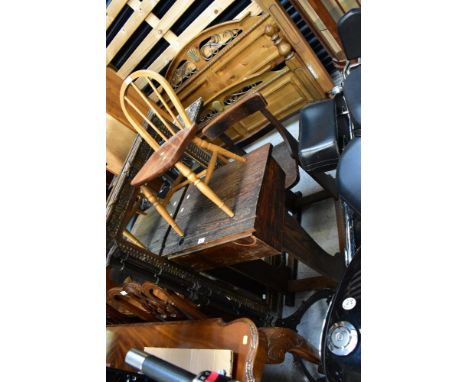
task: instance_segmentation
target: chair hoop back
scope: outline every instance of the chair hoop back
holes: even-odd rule
[[[159,145],[145,129],[144,122],[148,125],[165,141],[177,133],[180,129],[189,128],[193,125],[185,110],[171,86],[164,77],[157,73],[149,70],[138,70],[128,76],[122,85],[120,92],[120,101],[122,109],[126,117],[138,133],[154,150],[158,149]],[[142,81],[151,87],[153,92],[152,97],[146,96],[140,88],[134,83],[139,80]],[[158,128],[152,120],[152,116],[156,116],[163,125]],[[133,116],[139,116],[141,122],[138,122]],[[136,103],[136,98],[141,101]],[[141,105],[145,105],[143,111]]]

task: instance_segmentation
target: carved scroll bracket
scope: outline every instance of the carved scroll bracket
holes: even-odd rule
[[[278,26],[274,24],[270,24],[265,27],[265,34],[271,38],[273,43],[277,48],[280,55],[284,57],[286,61],[294,57],[295,52],[292,48],[291,44],[284,39],[281,34]]]

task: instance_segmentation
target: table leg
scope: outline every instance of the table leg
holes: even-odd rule
[[[283,250],[297,259],[323,275],[330,277],[335,280],[339,281],[344,273],[345,267],[344,260],[342,255],[337,255],[333,256],[324,251],[315,241],[300,225],[294,217],[286,213],[283,226]]]

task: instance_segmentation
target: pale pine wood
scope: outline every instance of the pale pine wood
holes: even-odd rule
[[[156,25],[148,23],[155,29],[149,33],[130,56],[119,70],[119,75],[127,76],[154,46],[161,38],[165,38],[165,34],[169,31],[172,26],[180,17],[195,0],[184,0],[183,2],[177,1],[167,12],[162,19],[157,20],[157,17],[153,15],[156,20]]]
[[[179,120],[173,113],[171,109],[164,99],[161,95],[160,92],[148,78],[146,78],[147,83],[148,83],[153,90],[154,93],[165,108],[169,113],[171,115],[172,119],[178,126],[181,130],[183,127]],[[171,129],[170,131],[174,134],[174,133]]]
[[[121,123],[132,131],[136,132],[133,127],[129,122],[122,110],[121,105],[119,101],[119,96],[120,90],[122,86],[123,80],[112,68],[106,67],[106,113]],[[131,92],[128,92],[127,96],[137,105],[142,108],[144,107],[141,100]]]
[[[132,108],[132,109],[136,111],[138,115],[144,119],[160,136],[162,136],[165,141],[168,139],[162,133],[144,113],[127,97],[124,97],[124,99]]]
[[[145,245],[134,235],[129,231],[126,228],[123,232],[123,235],[127,240],[141,248],[146,249],[147,249]]]
[[[251,16],[255,16],[260,14],[261,12],[262,14],[262,10],[254,0],[253,0],[250,5],[249,5],[234,18],[234,20],[240,20],[249,15]]]
[[[152,192],[149,188],[145,186],[141,186],[140,188],[147,199],[164,219],[176,232],[179,236],[183,237],[184,233],[169,213],[166,208],[162,205],[160,201]]]
[[[134,79],[138,78],[137,83],[142,77],[146,79],[149,78],[153,80],[160,84],[169,98],[183,122],[186,128],[189,128],[193,123],[187,114],[184,108],[179,99],[174,92],[171,86],[164,77],[157,73],[150,70],[140,70],[131,74],[130,78]],[[164,105],[166,108],[166,112],[172,113],[169,106],[164,101]],[[167,119],[167,113],[166,116],[166,121],[171,121]]]
[[[107,113],[106,118],[106,169],[115,175],[119,174],[132,144],[136,136],[136,134],[133,129],[131,130]]]
[[[107,30],[114,20],[115,18],[120,12],[123,8],[127,2],[127,0],[112,0],[106,10],[106,30]]]
[[[230,217],[234,217],[234,212],[227,206],[225,204],[204,182],[197,178],[196,174],[191,171],[187,166],[180,162],[178,162],[175,166],[183,175],[193,183],[195,187],[197,187],[199,191],[203,194],[209,199]]]
[[[205,141],[198,137],[192,138],[197,127],[190,119],[171,86],[166,79],[157,73],[147,70],[139,70],[128,76],[121,88],[120,97],[123,110],[134,127],[142,137],[155,151],[152,157],[158,160],[165,160],[165,163],[159,163],[148,173],[143,174],[141,180],[137,180],[135,184],[140,184],[143,179],[148,179],[159,175],[159,171],[165,171],[167,166],[174,166],[188,180],[177,185],[177,190],[190,182],[202,193],[230,217],[234,217],[234,212],[225,204],[207,184],[213,173],[218,158],[221,160],[228,161],[222,156],[242,162],[247,160],[221,147]],[[174,136],[159,150],[158,144],[142,126],[138,125],[128,112],[125,104],[129,102],[125,95],[128,88],[133,88],[142,98],[148,98],[135,86],[134,81],[142,79],[152,87],[160,101],[166,114],[176,122],[177,118],[172,109],[176,112],[181,119],[185,128],[176,133],[169,127],[172,122],[153,110]],[[213,156],[210,161],[207,169],[196,175],[190,168],[178,160],[181,154],[175,151],[173,147],[167,145],[187,145],[187,139],[202,148],[211,151]],[[161,206],[161,202],[151,194],[146,194],[144,189],[142,189],[145,195],[168,223],[180,234],[174,221],[167,215],[167,211]],[[165,152],[169,153],[169,149],[173,153],[162,159],[153,156],[159,151],[161,156]],[[200,179],[207,175],[206,182]],[[183,147],[179,146],[179,150],[183,153]],[[171,194],[175,191],[173,186]],[[169,105],[166,99],[173,105]],[[139,173],[134,180],[139,177]],[[182,137],[185,133],[186,138]]]
[[[158,109],[152,106],[152,104],[144,94],[138,88],[132,81],[131,85],[138,93],[150,107],[151,109],[163,123],[168,130],[169,130],[174,136],[175,132],[167,121],[167,119],[162,116]]]
[[[322,89],[326,92],[330,91],[334,85],[330,76],[320,61],[311,48],[302,36],[296,26],[291,22],[289,17],[279,4],[274,0],[255,0],[264,11],[269,13],[274,19],[284,34],[288,42],[304,62],[306,67],[307,67]]]
[[[111,42],[106,49],[106,65],[108,65],[129,38],[141,24],[159,1],[160,0],[143,0],[140,5],[139,9],[133,13],[127,21],[122,29],[118,33]]]
[[[241,162],[245,162],[246,160],[245,158],[231,152],[219,146],[203,140],[197,137],[195,137],[193,141],[194,143],[203,148],[217,153],[233,159]]]
[[[150,65],[147,69],[152,71],[159,72],[168,62],[172,60],[177,53],[189,42],[198,34],[204,30],[210,23],[213,19],[236,0],[216,0],[202,12],[195,21],[190,24],[178,38],[176,44],[172,44]],[[143,86],[143,81],[135,83],[140,87]]]
[[[206,174],[206,176],[205,180],[206,184],[209,184],[209,182],[214,171],[217,159],[217,152],[215,151],[212,156],[209,163]]]

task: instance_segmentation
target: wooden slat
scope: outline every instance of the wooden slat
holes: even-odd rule
[[[171,44],[147,69],[158,72],[178,53],[180,49],[208,26],[214,18],[225,10],[229,6],[236,0],[215,0],[212,4],[203,11],[184,31],[179,37],[176,44]],[[140,80],[135,83],[140,87],[144,86],[144,80]]]
[[[155,45],[169,30],[172,26],[182,15],[195,0],[186,0],[182,2],[178,1],[171,7],[161,20],[160,20],[155,24],[148,22],[155,29],[150,32],[134,51],[122,67],[118,71],[119,75],[124,77],[131,73],[135,67]],[[151,19],[158,19],[152,14],[151,14]]]
[[[133,13],[109,45],[106,50],[106,64],[109,64],[128,39],[135,31],[141,24],[159,1],[160,0],[143,0],[140,5],[138,10]]]
[[[254,16],[259,15],[262,11],[261,7],[254,1],[253,0],[249,6],[248,6],[235,17],[234,20],[240,20],[245,17],[249,14],[252,16]]]
[[[127,0],[112,0],[112,1],[109,5],[106,10],[106,30],[107,30],[127,2]]]

